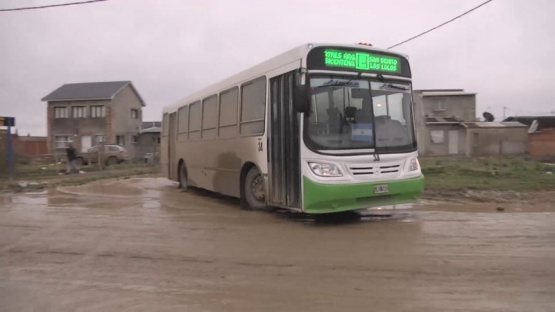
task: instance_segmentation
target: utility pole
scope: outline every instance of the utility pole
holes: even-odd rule
[[[506,117],[506,111],[507,107],[504,106],[503,109],[503,119],[507,118]]]

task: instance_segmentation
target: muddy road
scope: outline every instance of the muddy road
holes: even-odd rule
[[[484,204],[424,202],[409,209],[384,210],[316,219],[280,211],[270,213],[241,211],[236,201],[198,193],[182,193],[164,179],[144,178],[97,183],[38,194],[0,196],[0,311],[332,311],[555,311],[555,205],[551,202],[497,206]]]

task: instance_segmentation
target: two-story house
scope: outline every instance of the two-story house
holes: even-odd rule
[[[465,92],[461,89],[437,89],[433,90],[414,90],[414,107],[415,123],[420,155],[432,155],[436,156],[445,155],[458,155],[464,153],[466,141],[465,138],[465,130],[462,124],[464,122],[472,122],[476,121],[476,93]]]
[[[61,153],[70,141],[78,151],[84,152],[93,146],[103,142],[107,144],[117,144],[126,148],[131,156],[134,157],[142,120],[142,109],[145,103],[131,81],[113,81],[109,82],[74,83],[63,85],[46,96],[41,100],[47,102],[47,121],[48,147],[49,153]]]
[[[476,116],[476,93],[466,92],[461,89],[442,89],[438,90],[414,90],[414,113],[418,144],[418,151],[420,155],[425,156],[463,155],[474,156],[519,155],[527,152],[527,126],[517,122],[507,122],[479,121]]]

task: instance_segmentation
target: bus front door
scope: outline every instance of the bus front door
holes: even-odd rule
[[[171,113],[169,117],[169,125],[168,148],[168,162],[169,178],[177,182],[178,176],[177,171],[176,154],[175,156],[176,151],[175,147],[176,143],[176,113]]]
[[[270,79],[270,99],[271,107],[270,111],[269,142],[269,175],[270,203],[279,206],[293,208],[300,208],[301,204],[301,188],[299,126],[299,117],[295,110],[293,103],[293,91],[296,84],[296,74],[298,70],[294,70]]]

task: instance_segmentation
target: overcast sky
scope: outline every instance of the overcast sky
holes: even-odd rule
[[[39,99],[65,83],[123,80],[131,80],[147,103],[144,113],[144,120],[160,120],[162,107],[170,104],[196,90],[298,45],[309,42],[353,43],[363,41],[385,48],[439,24],[479,4],[484,0],[389,0],[371,1],[285,0],[112,0],[91,4],[25,11],[0,12],[0,115],[16,116],[20,134],[46,135],[46,104]],[[393,49],[410,55],[415,88],[460,88],[477,93],[478,115],[487,109],[499,120],[503,117],[503,106],[508,107],[507,115],[544,114],[555,110],[555,0],[495,0],[476,11],[424,36]],[[1,0],[0,9],[78,1],[76,0]]]

